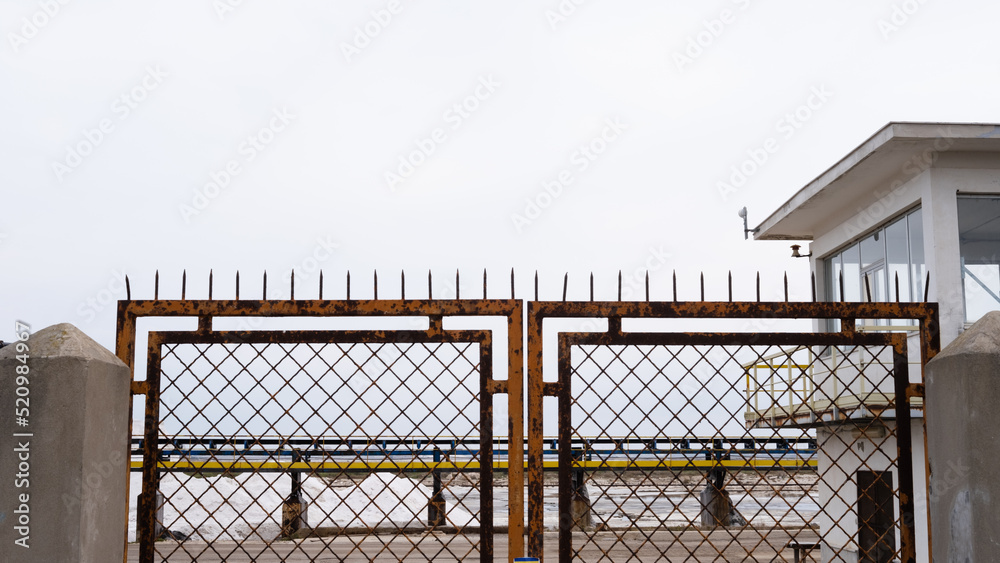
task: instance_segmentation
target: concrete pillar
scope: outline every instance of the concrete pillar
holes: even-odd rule
[[[996,560],[1000,536],[1000,513],[995,506],[1000,500],[1000,466],[996,458],[1000,437],[998,430],[998,413],[1000,409],[1000,312],[990,312],[955,340],[926,366],[926,407],[927,439],[930,464],[930,492],[932,560],[943,563],[983,563]]]
[[[118,358],[70,324],[60,324],[37,331],[19,348],[16,343],[0,349],[0,563],[23,563],[103,563],[123,561],[127,513],[126,488],[129,440],[128,426],[130,371]]]

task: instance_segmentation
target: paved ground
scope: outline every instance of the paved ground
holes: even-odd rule
[[[205,543],[164,541],[158,543],[156,561],[214,563],[338,562],[393,561],[478,561],[480,553],[473,543],[479,538],[437,533],[407,535],[347,536],[278,542],[267,544],[260,542],[239,544],[232,542]],[[722,561],[771,562],[794,561],[792,549],[784,548],[793,533],[800,542],[817,541],[815,532],[808,530],[790,530],[729,529],[706,532],[691,530],[681,532],[663,531],[629,531],[574,534],[574,548],[579,550],[577,561]],[[545,537],[546,556],[550,562],[558,560],[557,533],[547,533]],[[498,534],[495,538],[494,561],[507,561],[507,537]],[[138,562],[138,546],[130,544],[128,562]]]

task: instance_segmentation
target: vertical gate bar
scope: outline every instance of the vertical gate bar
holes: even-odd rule
[[[558,550],[560,563],[570,563],[572,559],[572,535],[575,523],[572,508],[572,471],[573,467],[572,444],[571,364],[571,346],[564,336],[560,336],[558,344],[558,420],[558,469],[559,525]]]
[[[517,557],[524,557],[524,516],[524,390],[524,355],[523,342],[524,334],[523,319],[524,309],[521,301],[515,301],[509,313],[507,338],[508,346],[508,476],[508,551],[510,563]]]
[[[539,312],[539,302],[532,301],[527,304],[528,329],[527,334],[527,371],[528,394],[527,401],[529,426],[527,430],[528,438],[528,556],[536,557],[544,563],[543,507],[544,477],[543,452],[543,390],[542,367],[543,356],[542,335],[542,318]]]
[[[920,383],[926,383],[926,376],[925,367],[928,361],[940,352],[940,332],[936,323],[937,315],[937,303],[929,306],[932,310],[924,312],[927,316],[919,321],[920,333],[921,376]],[[923,426],[925,482],[925,498],[930,500],[930,479],[931,471],[927,439],[927,414],[926,397],[922,397],[924,415],[922,419]],[[930,517],[931,512],[930,501],[926,503],[926,529],[928,553],[932,553],[933,540]]]
[[[909,381],[905,335],[894,335],[893,346],[896,423],[898,456],[899,502],[901,546],[901,563],[915,563],[915,540],[914,488],[910,402],[907,392]]]
[[[136,315],[128,311],[128,303],[119,301],[117,309],[116,333],[116,356],[130,369],[130,385],[135,379],[134,373],[136,326]],[[133,429],[133,393],[129,392],[128,417],[128,435],[129,439],[128,454],[125,458],[126,467],[125,498],[125,510],[127,515],[130,507],[131,441]],[[123,542],[125,546],[123,563],[127,563],[128,557],[128,525],[123,531]]]
[[[143,464],[143,477],[142,494],[137,505],[137,539],[139,543],[139,563],[153,563],[155,551],[156,531],[155,515],[157,507],[158,473],[157,469],[158,459],[158,443],[160,376],[160,341],[155,333],[150,333],[147,351],[147,366],[146,381],[148,386],[146,395]]]
[[[490,384],[493,378],[492,362],[493,358],[492,351],[491,332],[487,331],[479,344],[480,350],[480,392],[481,396],[480,437],[480,559],[482,563],[493,562],[494,554],[494,508],[493,497],[494,493],[493,452],[493,395],[490,389]]]

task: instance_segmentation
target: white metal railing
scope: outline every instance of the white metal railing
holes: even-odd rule
[[[892,358],[881,357],[864,346],[822,347],[818,358],[815,347],[802,346],[783,350],[742,365],[746,377],[747,421],[753,421],[800,416],[840,408],[861,407],[867,404],[887,404],[894,396],[894,381],[888,375],[894,367]],[[858,324],[857,331],[894,331],[911,333],[919,330],[919,326]],[[909,364],[919,366],[918,361]]]

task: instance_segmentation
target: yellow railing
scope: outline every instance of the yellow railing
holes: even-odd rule
[[[892,359],[886,360],[860,346],[838,347],[834,346],[824,347],[821,358],[816,357],[813,347],[801,346],[780,351],[742,365],[746,377],[747,419],[756,421],[761,419],[793,417],[800,414],[816,413],[839,406],[856,406],[868,402],[886,403],[892,396],[891,379],[873,384],[864,373],[877,365],[887,373],[892,370]],[[874,325],[858,324],[857,331],[880,331],[915,332],[920,327],[912,325]],[[817,394],[817,384],[823,392]]]

